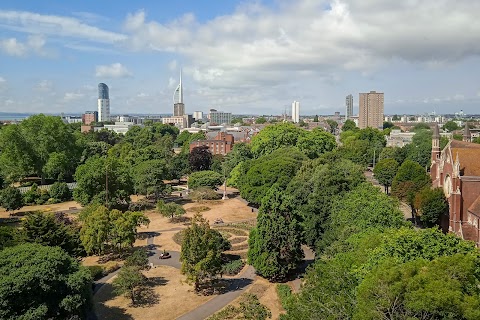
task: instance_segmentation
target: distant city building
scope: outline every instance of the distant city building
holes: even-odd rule
[[[340,120],[340,112],[335,112],[334,115],[334,120]]]
[[[219,111],[215,109],[210,109],[208,117],[211,124],[218,124],[216,125],[225,124],[230,124],[232,120],[232,114],[230,113]]]
[[[180,81],[174,92],[173,99],[174,107],[173,111],[173,115],[174,117],[178,116],[182,116],[185,115],[185,106],[183,100],[183,92],[182,75],[182,71],[180,71]]]
[[[296,101],[295,100],[292,104],[292,120],[294,123],[298,123],[299,121],[300,106],[300,102]]]
[[[345,105],[346,109],[345,115],[345,119],[350,119],[353,115],[353,96],[354,95],[350,94],[346,96],[346,101]]]
[[[193,119],[192,115],[184,115],[182,116],[165,117],[161,119],[163,124],[168,124],[173,125],[179,128],[179,129],[188,128],[193,123]]]
[[[110,108],[109,89],[107,85],[103,83],[99,83],[98,86],[98,120],[99,122],[103,122],[110,121]]]
[[[375,91],[371,91],[368,93],[359,93],[359,128],[362,129],[369,127],[383,129],[384,111],[384,93],[378,93]]]
[[[201,111],[194,111],[193,116],[193,117],[196,121],[204,119],[203,118],[203,112]]]
[[[85,125],[89,125],[93,122],[98,122],[98,112],[96,111],[86,111],[82,116],[82,123]]]
[[[104,125],[102,129],[102,127],[96,127],[93,129],[97,130],[106,129],[112,131],[113,131],[118,134],[124,134],[129,131],[128,130],[134,126],[136,126],[136,124],[132,122],[115,122],[115,124],[113,125]]]
[[[63,116],[62,114],[62,120],[65,121],[63,122],[68,124],[77,123],[81,123],[82,121],[82,117],[78,116],[73,116],[67,115],[69,116]]]
[[[234,136],[231,134],[223,132],[218,132],[214,139],[210,140],[199,140],[191,142],[190,147],[190,152],[194,148],[200,146],[207,146],[212,154],[214,155],[218,154],[225,155],[229,153],[232,150],[234,142]]]

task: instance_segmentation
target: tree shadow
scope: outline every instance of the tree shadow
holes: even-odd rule
[[[137,235],[137,239],[144,240],[152,237],[156,237],[160,235],[160,233],[158,232],[139,232]]]
[[[103,319],[110,320],[133,320],[132,316],[126,313],[126,309],[120,307],[110,306],[106,305],[106,302],[114,298],[115,298],[114,289],[112,284],[108,283],[104,283],[102,286],[101,291],[99,290],[94,296],[94,308],[88,313],[87,318],[89,320],[98,320]]]
[[[253,281],[252,279],[244,278],[232,278],[230,279],[221,279],[208,283],[207,283],[200,287],[199,293],[205,295],[220,294],[224,294],[229,292],[241,290],[250,285]]]
[[[147,279],[146,284],[142,287],[137,290],[139,290],[136,299],[135,305],[132,305],[132,307],[150,307],[160,302],[160,298],[159,294],[155,292],[154,288],[157,286],[165,286],[169,281],[162,277],[151,277]]]

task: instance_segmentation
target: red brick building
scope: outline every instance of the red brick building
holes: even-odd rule
[[[430,172],[434,187],[442,187],[449,203],[449,216],[442,220],[442,228],[446,231],[452,232],[467,240],[471,240],[476,242],[478,247],[480,243],[480,144],[468,142],[470,137],[470,133],[467,124],[464,133],[464,141],[450,140],[443,150],[440,150],[440,137],[438,125],[435,125],[432,141],[432,158]]]
[[[82,115],[82,123],[85,125],[89,125],[93,122],[97,122],[98,120],[98,112],[96,111],[87,111],[86,113]]]
[[[208,146],[210,152],[214,155],[218,154],[225,155],[229,153],[232,150],[234,142],[234,135],[223,132],[219,132],[214,139],[210,140],[199,140],[195,141],[190,144],[190,153],[193,148],[200,146]]]

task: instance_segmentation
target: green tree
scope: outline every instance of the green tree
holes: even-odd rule
[[[121,268],[120,272],[114,280],[113,285],[115,289],[115,293],[119,295],[124,295],[131,300],[133,305],[135,305],[137,301],[137,298],[141,293],[143,287],[147,281],[146,277],[142,274],[139,268],[135,266],[126,266]]]
[[[237,118],[233,118],[231,122],[231,124],[235,125],[236,124],[243,124],[243,119],[239,117],[235,117]]]
[[[79,237],[79,227],[68,220],[57,220],[55,214],[51,213],[42,213],[39,212],[28,215],[22,222],[22,232],[24,236],[24,241],[30,242],[52,247],[57,246],[61,248],[70,255],[76,257],[84,254],[84,249]]]
[[[37,244],[22,244],[0,251],[0,303],[0,319],[70,319],[74,317],[85,318],[87,310],[91,308],[91,275],[89,270],[79,265],[77,261],[69,256],[61,249],[57,247],[47,247]]]
[[[96,206],[92,208],[87,208],[87,210],[92,209],[87,216],[83,218],[83,222],[80,234],[80,238],[85,249],[88,254],[103,254],[105,251],[110,230],[109,215],[108,209],[102,206]]]
[[[124,266],[127,267],[137,267],[141,270],[146,270],[149,268],[149,264],[148,255],[147,251],[143,249],[138,249],[132,252],[132,254],[126,258]]]
[[[133,212],[129,211],[123,212],[114,209],[109,212],[109,230],[108,239],[111,247],[119,252],[132,247],[137,237],[137,228],[143,225],[148,225],[150,221],[142,212]]]
[[[23,121],[14,129],[1,130],[0,135],[0,147],[2,151],[2,155],[0,158],[0,165],[8,178],[13,179],[17,179],[33,173],[42,179],[43,183],[47,175],[45,169],[54,169],[55,164],[60,165],[53,174],[61,172],[68,168],[70,173],[74,172],[74,169],[78,160],[80,151],[75,144],[75,138],[66,124],[59,117],[40,114],[29,117]],[[47,167],[46,166],[49,161],[54,162]],[[11,167],[17,165],[16,169]],[[50,160],[53,155],[54,159]]]
[[[159,200],[161,201],[158,201],[156,206],[157,210],[160,214],[173,220],[176,217],[183,216],[186,212],[184,208],[180,205],[173,202],[165,203],[166,202]]]
[[[133,175],[132,175],[136,192],[147,196],[154,195],[155,200],[158,200],[165,191],[166,190],[166,186],[163,181],[168,178],[170,173],[170,169],[165,161],[166,160],[148,160],[140,163],[133,168]]]
[[[190,227],[185,230],[182,242],[180,259],[182,263],[181,272],[187,276],[187,280],[194,284],[195,291],[199,291],[206,284],[217,277],[220,273],[222,269],[222,261],[221,257],[222,249],[222,243],[219,242],[218,231],[212,230],[209,225],[208,221],[203,218],[201,214],[196,214],[193,219]]]
[[[313,122],[319,122],[319,119],[318,115],[315,115],[313,119]]]
[[[92,157],[84,164],[78,167],[75,174],[77,185],[73,192],[73,196],[75,200],[85,206],[93,201],[104,204],[108,198],[108,205],[112,207],[119,205],[123,205],[128,204],[130,200],[130,196],[133,192],[132,183],[130,175],[126,165],[115,158],[106,158]],[[106,187],[108,182],[108,190]]]
[[[430,130],[430,126],[428,124],[424,123],[420,123],[416,124],[413,128],[414,133],[415,132],[421,130]]]
[[[0,205],[7,211],[14,211],[19,209],[23,207],[24,203],[23,197],[18,189],[13,187],[8,187],[0,191]]]
[[[191,189],[195,189],[201,187],[207,187],[212,189],[216,189],[220,185],[223,183],[223,176],[218,173],[213,171],[208,170],[206,171],[198,171],[191,174],[188,179],[188,187]]]
[[[331,119],[327,119],[326,121],[330,128],[330,133],[334,134],[335,133],[337,128],[338,128],[338,123],[335,121]]]
[[[394,124],[392,122],[384,121],[383,124],[383,129],[388,129],[394,127]]]
[[[272,316],[270,311],[267,307],[260,303],[258,298],[256,295],[249,293],[244,293],[240,298],[239,306],[237,307],[229,305],[223,309],[207,319],[210,320],[224,320],[228,319],[259,320],[264,320]]]
[[[257,273],[266,278],[272,281],[277,281],[285,279],[288,274],[297,268],[304,256],[301,247],[301,228],[290,204],[291,202],[289,196],[277,185],[273,185],[265,196],[262,202],[257,219],[257,227],[250,232],[248,256],[248,263],[255,267]]]
[[[191,151],[188,157],[189,162],[191,170],[194,171],[201,171],[210,170],[211,165],[213,156],[212,155],[212,154],[207,146],[197,146],[199,147],[194,147]]]
[[[411,208],[412,218],[415,222],[415,210],[414,203],[416,193],[425,187],[430,184],[430,177],[426,174],[425,169],[415,162],[410,160],[405,160],[399,168],[392,183],[392,194],[399,199],[406,202]]]
[[[229,176],[232,170],[240,163],[247,160],[252,159],[253,155],[250,149],[250,145],[245,143],[235,143],[233,147],[231,152],[226,155],[222,164],[223,169],[226,175]]]
[[[13,227],[7,226],[0,226],[0,251],[7,247],[13,246],[17,244],[18,242],[18,238],[16,234],[17,233],[17,229]]]
[[[478,319],[480,315],[479,280],[476,276],[476,266],[479,259],[471,255],[455,255],[447,257],[442,257],[432,261],[419,260],[397,265],[389,260],[381,265],[365,278],[358,290],[358,306],[353,319],[374,319],[389,318],[393,315],[399,319]]]
[[[215,154],[217,155],[213,155],[212,159],[211,170],[223,176],[225,172],[224,171],[223,163],[224,159],[224,156],[220,154]]]
[[[420,219],[426,226],[430,227],[434,226],[438,224],[440,220],[442,215],[448,212],[448,203],[446,199],[442,188],[437,188],[433,189],[426,187],[416,194],[415,199],[415,208],[420,216]]]
[[[331,151],[336,147],[336,142],[335,137],[331,134],[326,132],[320,128],[316,128],[311,131],[305,132],[307,133],[299,137],[296,146],[303,152],[311,159],[317,158],[322,154],[326,152]]]
[[[259,117],[255,119],[255,123],[258,124],[265,124],[267,121],[265,117]]]
[[[460,128],[456,122],[452,120],[450,120],[444,124],[442,128],[447,131],[450,132],[460,129]]]
[[[49,191],[50,196],[53,198],[58,200],[62,202],[66,201],[71,200],[72,196],[72,193],[68,186],[65,182],[55,182],[51,187]]]
[[[278,149],[283,147],[296,146],[299,137],[306,134],[306,131],[298,127],[291,123],[282,123],[266,127],[253,137],[251,143],[251,150],[255,157],[259,157],[263,155],[269,154]]]
[[[393,159],[386,158],[388,159],[383,159],[379,161],[376,165],[373,170],[375,177],[378,181],[384,187],[387,194],[389,193],[389,187],[391,186],[398,169],[398,162]]]
[[[357,129],[358,129],[353,120],[347,119],[344,123],[342,127],[342,131],[353,131]]]

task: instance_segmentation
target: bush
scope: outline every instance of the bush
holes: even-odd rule
[[[277,284],[277,288],[276,286],[278,296],[282,306],[284,309],[288,310],[288,306],[290,305],[292,297],[292,291],[290,286],[286,284]]]
[[[232,276],[237,274],[241,271],[244,266],[244,262],[243,261],[239,259],[240,260],[234,260],[229,262],[222,266],[222,273],[227,275],[231,275]]]
[[[119,269],[121,266],[116,262],[111,261],[111,262],[106,263],[103,267],[104,271],[105,276],[106,275],[115,271]]]
[[[72,196],[72,194],[68,186],[65,182],[55,182],[51,187],[49,192],[51,197],[57,199],[61,202],[71,200]]]
[[[104,269],[102,266],[98,265],[95,265],[91,266],[87,266],[91,274],[94,281],[99,279],[103,277],[104,275]]]
[[[139,211],[143,211],[147,210],[152,209],[155,207],[154,204],[146,200],[143,200],[143,199],[136,202],[133,202],[129,204],[128,211],[134,211],[138,212]]]
[[[220,195],[215,191],[209,188],[204,187],[200,187],[195,190],[191,191],[189,196],[192,200],[197,201],[212,200],[216,200],[220,198]]]
[[[189,177],[188,182],[188,187],[192,189],[196,189],[202,187],[215,188],[223,183],[223,177],[219,173],[212,171],[209,170],[205,171],[200,171],[192,173]]]

